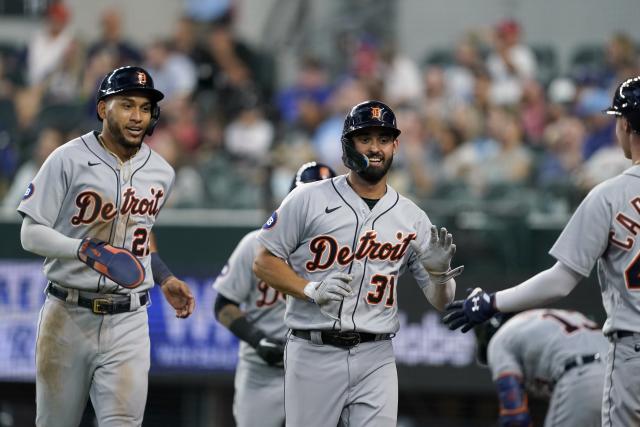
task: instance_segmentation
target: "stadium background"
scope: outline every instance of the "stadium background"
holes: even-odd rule
[[[556,77],[570,76],[579,87],[602,58],[604,48],[615,33],[624,32],[634,41],[640,40],[640,29],[636,22],[637,1],[621,0],[612,3],[574,0],[529,2],[512,0],[472,1],[370,1],[240,0],[231,2],[209,1],[210,13],[219,5],[235,36],[259,52],[273,94],[295,82],[303,58],[310,53],[323,60],[329,70],[341,66],[335,40],[355,39],[374,49],[388,41],[423,70],[448,64],[460,35],[473,30],[487,31],[506,18],[519,22],[526,43],[536,48],[539,82],[546,90]],[[215,295],[210,285],[240,237],[260,225],[281,196],[278,176],[287,177],[299,158],[292,147],[274,140],[268,161],[214,163],[225,172],[244,166],[260,173],[242,177],[241,191],[209,192],[201,204],[186,196],[162,213],[156,229],[164,259],[180,277],[189,282],[197,297],[197,311],[186,321],[175,320],[156,289],[150,309],[152,364],[145,426],[233,426],[231,411],[233,371],[237,341],[212,318],[212,304]],[[493,290],[512,284],[553,263],[547,251],[587,188],[575,185],[540,186],[533,178],[525,182],[497,186],[479,194],[462,191],[464,184],[446,185],[436,191],[411,194],[436,224],[448,226],[459,244],[455,263],[466,265],[465,274],[458,282],[458,296],[475,283]],[[448,332],[408,277],[398,289],[402,326],[393,344],[397,354],[400,386],[399,426],[495,426],[497,404],[487,370],[475,366],[473,336]],[[40,269],[41,261],[20,249],[18,215],[5,203],[0,224],[0,426],[32,426],[34,413],[33,348],[37,316],[43,297],[44,280]],[[4,67],[0,67],[0,196],[8,192],[20,165],[28,161],[44,121],[71,134],[76,128],[97,126],[75,109],[59,109],[48,115],[41,114],[61,106],[44,96],[41,110],[32,118],[34,127],[19,128],[4,108],[18,90],[6,91],[1,83],[8,81],[20,89],[30,85],[19,75],[26,74],[24,51],[36,31],[44,27],[49,1],[0,0],[0,45]],[[140,48],[171,35],[178,18],[198,8],[198,1],[83,2],[76,0],[64,2],[70,16],[68,24],[78,38],[88,42],[100,38],[100,16],[108,5],[123,13],[123,36]],[[596,282],[593,276],[557,306],[580,310],[602,323],[604,317]],[[265,116],[277,122],[278,113],[266,94],[261,101]],[[545,403],[533,400],[533,411],[538,423],[544,417]],[[294,159],[290,163],[273,160],[279,150]],[[94,425],[89,407],[82,426]],[[287,140],[287,126],[273,138]],[[195,22],[201,32],[208,23]]]

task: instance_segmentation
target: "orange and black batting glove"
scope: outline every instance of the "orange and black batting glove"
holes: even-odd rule
[[[77,254],[79,260],[86,264],[91,268],[121,286],[128,288],[135,288],[142,284],[145,278],[145,270],[143,266],[136,256],[130,250],[115,247],[105,242],[92,238],[84,238],[79,246]]]

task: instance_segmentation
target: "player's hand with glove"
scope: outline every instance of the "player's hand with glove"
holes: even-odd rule
[[[485,322],[498,312],[495,306],[495,294],[489,294],[480,288],[474,288],[465,300],[456,300],[446,305],[445,309],[448,313],[443,317],[443,322],[452,330],[462,327],[461,331],[465,333],[478,324]]]
[[[422,264],[429,275],[431,281],[436,284],[443,284],[462,273],[464,266],[461,266],[451,269],[450,264],[456,250],[456,245],[452,243],[453,238],[446,228],[442,227],[439,233],[436,226],[432,225],[430,232],[429,248],[423,252],[415,241],[411,242],[412,249],[416,252]]]
[[[115,247],[110,244],[94,238],[84,238],[78,247],[77,254],[78,259],[94,270],[108,278],[121,286],[128,288],[135,288],[142,284],[145,278],[145,270],[138,258],[128,249]]]
[[[229,324],[229,329],[232,333],[252,346],[260,357],[271,366],[282,366],[284,350],[284,341],[269,337],[262,331],[247,320],[246,316],[243,315],[238,317]]]
[[[321,281],[315,282],[309,282],[304,288],[304,294],[308,297],[310,301],[322,306],[334,301],[339,301],[348,296],[352,296],[352,289],[350,284],[353,279],[351,275],[340,272],[333,272]]]

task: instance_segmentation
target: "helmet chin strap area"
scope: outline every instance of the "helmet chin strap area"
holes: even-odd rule
[[[350,143],[343,143],[343,162],[346,167],[357,172],[361,172],[365,170],[369,165],[369,161],[367,156],[363,154],[358,152]]]

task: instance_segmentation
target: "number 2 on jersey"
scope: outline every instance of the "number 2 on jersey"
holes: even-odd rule
[[[375,289],[371,290],[367,293],[366,299],[369,304],[379,304],[383,299],[385,295],[385,291],[389,289],[387,297],[385,302],[385,306],[392,307],[395,301],[395,276],[392,275],[388,276],[377,274],[372,277],[370,284],[377,287]]]
[[[139,257],[145,256],[149,254],[149,234],[147,228],[139,228],[134,231],[133,235],[132,246],[132,253]]]

